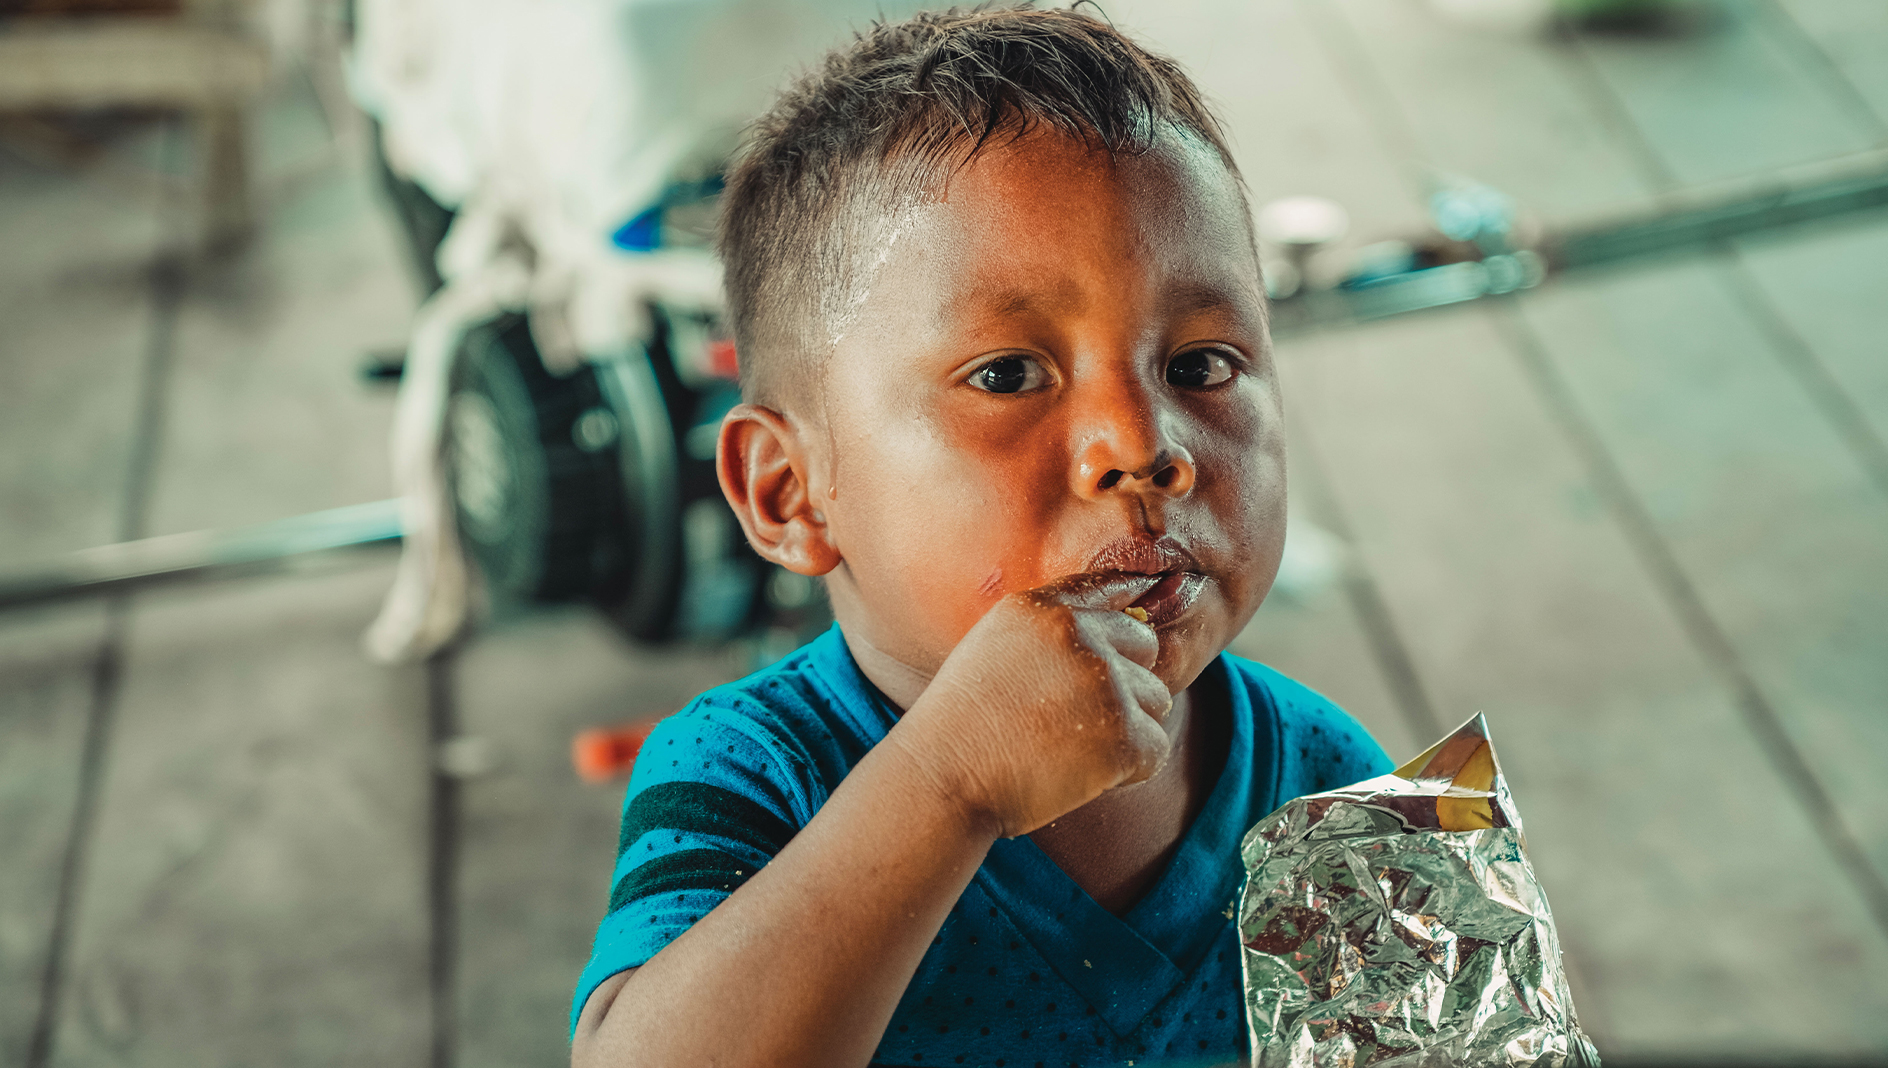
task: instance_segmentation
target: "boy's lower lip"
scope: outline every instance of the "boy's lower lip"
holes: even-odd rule
[[[1154,586],[1132,603],[1147,612],[1149,624],[1158,628],[1180,617],[1196,603],[1204,587],[1205,577],[1197,572],[1174,571],[1165,573]]]

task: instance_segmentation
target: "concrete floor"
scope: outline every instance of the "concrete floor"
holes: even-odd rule
[[[1237,645],[1345,703],[1398,755],[1478,710],[1488,715],[1559,920],[1582,1020],[1615,1063],[1888,1057],[1888,359],[1888,219],[1879,214],[1557,283],[1522,297],[1290,340],[1279,347],[1293,435],[1294,514],[1343,540],[1338,577],[1272,598]],[[390,577],[385,555],[307,571],[0,614],[0,1065],[562,1064],[567,997],[603,905],[620,790],[577,783],[566,754],[574,730],[662,713],[743,668],[741,650],[631,650],[583,612],[549,612],[489,629],[453,659],[399,670],[368,665],[356,643]],[[390,394],[354,377],[362,354],[399,345],[415,300],[388,216],[369,185],[356,122],[327,123],[307,83],[285,80],[258,119],[265,229],[252,249],[215,263],[174,255],[186,233],[187,139],[161,122],[127,125],[85,162],[27,126],[0,126],[0,565],[126,538],[246,523],[384,497]],[[1225,116],[1256,199],[1313,191],[1346,203],[1357,243],[1419,230],[1427,174],[1464,173],[1505,189],[1548,225],[1585,222],[1888,146],[1888,10],[1877,0],[1725,0],[1717,29],[1697,37],[1546,41],[1463,27],[1410,0],[1134,0],[1108,12],[1189,65]],[[492,742],[498,769],[463,783],[433,776],[433,743],[460,732]]]

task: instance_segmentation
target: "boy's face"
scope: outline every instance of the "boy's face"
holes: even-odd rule
[[[941,196],[899,220],[821,375],[823,433],[809,432],[809,494],[840,561],[829,581],[836,613],[851,636],[929,676],[999,597],[1078,573],[1111,570],[1161,574],[1160,583],[1141,600],[1161,638],[1156,672],[1175,692],[1188,685],[1251,618],[1275,578],[1285,527],[1284,436],[1260,280],[1235,182],[1208,147],[1174,136],[1144,156],[1114,160],[1057,134],[1040,133],[984,153],[952,178]]]

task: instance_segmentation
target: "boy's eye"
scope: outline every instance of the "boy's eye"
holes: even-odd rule
[[[1032,359],[1020,356],[1005,356],[992,361],[973,372],[969,379],[971,385],[990,393],[1007,394],[1029,391],[1046,384],[1047,374],[1040,364]]]
[[[1209,349],[1188,351],[1175,357],[1168,365],[1166,375],[1168,383],[1182,388],[1193,389],[1207,388],[1228,381],[1232,376],[1234,368],[1231,360],[1225,354]]]

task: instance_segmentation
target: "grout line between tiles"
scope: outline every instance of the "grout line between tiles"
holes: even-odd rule
[[[457,1042],[458,898],[457,887],[460,853],[460,785],[438,765],[437,757],[442,745],[458,733],[455,682],[456,653],[450,648],[429,658],[425,664],[428,728],[427,769],[430,779],[430,823],[427,882],[430,933],[429,952],[429,985],[432,1030],[430,1049],[430,1068],[450,1068],[456,1062]]]
[[[1360,547],[1341,504],[1337,499],[1308,433],[1294,452],[1300,469],[1309,477],[1301,479],[1313,517],[1346,545],[1342,583],[1377,667],[1419,747],[1442,736],[1443,730],[1414,662],[1372,572],[1362,557]]]
[[[1879,143],[1888,143],[1888,121],[1874,106],[1825,47],[1780,0],[1760,0],[1761,6],[1773,26],[1779,31],[1776,39],[1793,49],[1806,64],[1815,71],[1827,91],[1841,100],[1842,105],[1856,117],[1871,127]]]
[[[51,1062],[66,988],[68,959],[100,804],[111,733],[115,723],[121,687],[130,598],[122,593],[107,598],[105,624],[92,670],[92,683],[80,755],[77,794],[67,835],[40,983],[39,1004],[28,1046],[26,1068],[45,1068]],[[146,533],[180,307],[187,279],[182,262],[174,252],[160,251],[147,268],[152,318],[141,366],[125,489],[117,530],[119,541],[135,541]],[[166,154],[178,151],[180,137],[174,120],[163,131]],[[159,211],[175,208],[166,202]]]
[[[1744,313],[1757,324],[1779,362],[1793,375],[1810,400],[1881,493],[1888,497],[1888,443],[1876,432],[1863,409],[1844,388],[1750,270],[1741,253],[1727,243],[1718,244],[1721,277]]]
[[[1802,808],[1822,842],[1857,891],[1883,933],[1888,935],[1888,882],[1873,865],[1828,792],[1786,730],[1775,707],[1748,670],[1734,644],[1705,606],[1703,599],[1595,427],[1587,419],[1538,335],[1524,320],[1513,298],[1497,298],[1488,315],[1582,462],[1597,492],[1605,499],[1634,552],[1708,666],[1730,690],[1739,713],[1783,783]]]
[[[67,835],[41,977],[39,1003],[25,1061],[26,1068],[45,1068],[50,1064],[63,1001],[71,936],[96,820],[108,741],[113,726],[121,680],[127,597],[119,593],[107,599],[105,625],[93,663],[86,723],[80,754],[77,794]]]
[[[1344,542],[1349,550],[1342,583],[1380,674],[1417,741],[1440,737],[1444,730],[1373,572],[1363,561],[1355,534],[1309,440],[1299,459],[1311,472],[1309,502],[1317,518]],[[1329,0],[1299,0],[1300,14],[1385,149],[1404,167],[1408,183],[1420,194],[1433,166],[1346,15]]]
[[[1624,102],[1608,83],[1577,29],[1562,22],[1555,30],[1562,46],[1557,52],[1565,58],[1565,67],[1572,75],[1577,88],[1639,172],[1639,176],[1658,200],[1668,200],[1679,190],[1681,183],[1626,107]]]
[[[1367,48],[1334,0],[1300,0],[1299,9],[1325,54],[1341,75],[1340,81],[1350,90],[1353,101],[1389,152],[1408,172],[1419,193],[1434,167],[1390,89],[1370,59]]]
[[[157,459],[164,431],[164,416],[180,309],[187,284],[186,268],[179,254],[161,253],[149,269],[153,312],[152,335],[141,377],[132,453],[127,477],[125,500],[119,521],[118,540],[125,543],[140,540],[148,534],[150,505],[153,496]]]

